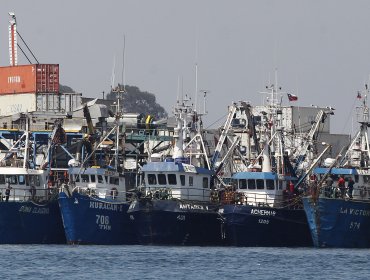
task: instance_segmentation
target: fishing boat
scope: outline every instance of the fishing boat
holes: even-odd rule
[[[177,103],[175,114],[177,125],[174,130],[174,144],[172,157],[162,160],[149,162],[141,168],[142,178],[138,193],[136,197],[131,204],[128,212],[132,220],[137,234],[138,242],[142,244],[167,245],[218,245],[222,243],[220,218],[218,212],[219,204],[211,201],[212,188],[214,172],[209,169],[208,157],[204,156],[205,166],[200,165],[201,159],[195,148],[199,145],[205,151],[199,126],[195,135],[191,140],[191,129],[200,124],[195,121],[200,118],[185,99]],[[186,153],[187,149],[192,149],[193,157]],[[187,144],[184,142],[189,139]]]
[[[282,99],[277,86],[272,84],[267,93],[269,102],[262,118],[262,126],[263,130],[256,145],[260,145],[260,152],[256,158],[250,161],[245,171],[239,171],[232,174],[231,179],[231,185],[225,188],[221,196],[222,205],[220,212],[223,218],[223,235],[227,244],[234,246],[282,246],[287,247],[312,246],[309,228],[301,200],[301,193],[296,186],[298,179],[285,147],[285,138],[284,128],[281,123],[282,119],[280,103]]]
[[[87,139],[83,145],[80,145],[78,149],[82,149],[86,146],[85,152],[86,157],[82,159],[80,150],[77,151],[76,157],[70,160],[68,172],[69,179],[68,183],[62,186],[58,199],[64,227],[67,243],[72,244],[85,244],[108,245],[131,244],[136,242],[135,235],[127,211],[130,206],[127,183],[134,173],[130,172],[119,172],[119,152],[120,148],[119,129],[120,127],[119,120],[121,112],[117,109],[115,126],[106,133],[99,143],[96,143],[92,136]],[[88,104],[84,104],[84,114],[88,124],[90,136],[96,135],[89,114]],[[114,151],[113,158],[108,161],[115,161],[115,166],[111,167],[105,160],[100,160],[96,166],[99,152],[101,159],[109,157],[109,151]],[[115,147],[109,145],[103,149],[101,147],[112,141],[105,141],[115,134]]]
[[[362,99],[362,105],[357,108],[357,115],[360,125],[360,129],[348,147],[348,149],[334,159],[327,159],[324,163],[324,165],[314,169],[310,183],[311,194],[303,198],[304,208],[308,221],[314,245],[318,247],[349,248],[369,248],[370,246],[370,175],[370,160],[368,136],[367,129],[369,125],[369,109],[367,104],[368,89],[366,85],[366,89],[361,95],[359,92],[359,99]]]
[[[127,211],[130,204],[127,200],[125,184],[125,178],[117,172],[98,167],[90,168],[71,167],[68,171],[69,175],[69,180],[74,183],[65,185],[60,193],[58,199],[63,220],[64,230],[68,244],[86,244],[109,245],[131,244],[135,243],[135,237],[134,232],[131,228],[130,221]]]
[[[9,150],[5,151],[0,162],[0,244],[60,244],[65,243],[65,237],[58,204],[56,197],[58,193],[55,188],[48,187],[48,170],[44,170],[32,168],[29,159],[30,150],[28,125],[26,130],[23,134],[12,146]]]

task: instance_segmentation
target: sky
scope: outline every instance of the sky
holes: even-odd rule
[[[107,0],[103,1],[73,0],[0,0],[0,66],[9,65],[8,42],[8,11],[14,11],[17,17],[18,30],[41,63],[60,63],[60,82],[89,97],[102,97],[102,91],[108,92],[111,86],[112,72],[115,72],[115,84],[124,82],[156,95],[158,101],[170,114],[179,93],[188,94],[195,100],[195,65],[198,65],[198,91],[207,90],[207,115],[203,118],[206,126],[220,126],[225,119],[227,108],[232,102],[241,100],[250,101],[252,105],[262,105],[261,91],[273,81],[276,69],[279,85],[285,91],[298,96],[298,102],[289,104],[286,95],[283,101],[285,105],[307,106],[314,105],[335,107],[337,113],[331,119],[331,133],[351,133],[357,126],[352,113],[359,102],[355,97],[369,80],[370,70],[370,1],[314,0],[301,1],[297,0],[232,0],[228,1],[208,0]],[[203,95],[198,93],[198,111],[203,112]],[[27,60],[19,53],[19,64],[28,64]],[[123,48],[125,40],[125,59],[123,64]],[[123,79],[122,68],[125,64],[125,74]]]

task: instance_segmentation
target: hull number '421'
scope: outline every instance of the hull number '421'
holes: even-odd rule
[[[185,221],[185,215],[178,215],[177,218],[178,219],[176,220]]]
[[[100,227],[98,228],[102,230],[106,230],[110,231],[111,229],[110,221],[109,216],[100,215],[96,215],[96,224]]]

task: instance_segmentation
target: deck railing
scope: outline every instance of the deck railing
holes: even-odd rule
[[[171,198],[184,200],[203,201],[210,201],[211,195],[211,190],[207,188],[183,187],[174,186],[168,187],[162,186],[164,187],[152,186],[143,186],[139,188],[139,193],[144,196],[149,198],[158,199],[173,199]]]
[[[71,196],[73,192],[76,192],[85,195],[93,197],[100,198],[115,200],[124,201],[129,201],[133,195],[133,192],[129,192],[125,191],[115,188],[110,189],[106,188],[89,188],[72,185],[63,184],[60,188],[60,190],[66,193],[70,196]]]
[[[276,207],[280,208],[283,207],[298,208],[302,208],[301,196],[287,192],[280,194],[272,194],[257,192],[251,192],[245,193],[247,192],[225,191],[221,191],[219,196],[221,204],[227,204],[250,205],[255,206]]]
[[[27,188],[11,187],[7,193],[7,187],[3,187],[1,188],[0,189],[0,202],[9,202],[14,201],[21,202],[26,201],[41,202],[49,200],[53,198],[55,198],[58,193],[58,188]]]

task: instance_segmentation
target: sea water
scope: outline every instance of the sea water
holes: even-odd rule
[[[211,247],[133,246],[78,246],[56,245],[0,245],[0,279],[137,279],[250,279],[370,279],[370,250],[295,248],[260,248]]]

